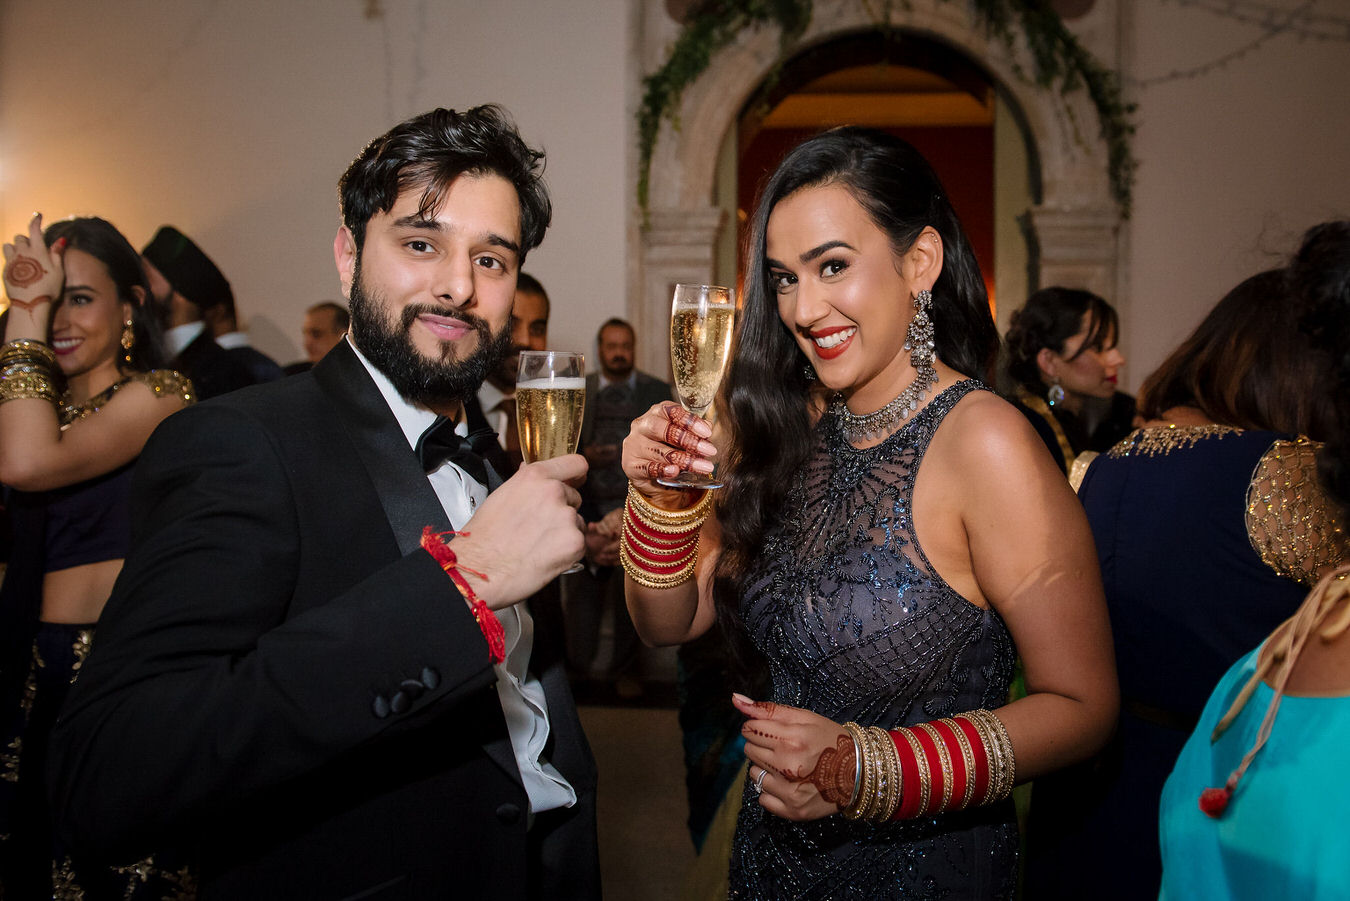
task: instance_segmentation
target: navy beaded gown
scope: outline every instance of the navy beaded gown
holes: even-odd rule
[[[833,720],[894,728],[1006,703],[1016,654],[1005,624],[994,611],[975,606],[954,591],[932,568],[917,540],[911,511],[914,485],[922,458],[946,413],[970,392],[987,388],[968,379],[947,388],[879,446],[859,451],[846,442],[836,418],[827,413],[815,430],[815,448],[797,476],[755,566],[747,574],[740,608],[748,636],[770,663],[772,701],[813,711]],[[1011,899],[1014,889],[1018,838],[1012,802],[878,827],[834,815],[808,823],[792,822],[765,812],[747,784],[731,860],[730,897],[738,899]]]

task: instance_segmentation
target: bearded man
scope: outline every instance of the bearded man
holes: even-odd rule
[[[165,422],[139,460],[134,545],[53,742],[53,790],[65,835],[73,845],[118,863],[170,845],[194,860],[203,898],[590,898],[599,896],[594,809],[595,770],[551,636],[535,635],[529,611],[518,604],[583,554],[577,490],[587,465],[577,454],[524,466],[505,483],[476,450],[495,436],[466,434],[461,406],[505,353],[517,273],[548,225],[552,209],[541,179],[542,155],[526,145],[502,110],[488,105],[461,113],[441,109],[410,119],[369,144],[339,181],[343,222],[334,244],[337,270],[351,309],[351,334],[308,373],[195,407]]]

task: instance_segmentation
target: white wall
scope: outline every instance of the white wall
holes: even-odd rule
[[[1131,88],[1140,108],[1135,152],[1140,162],[1126,261],[1130,314],[1123,328],[1125,349],[1129,357],[1126,384],[1135,387],[1230,288],[1247,276],[1283,262],[1307,227],[1327,219],[1350,216],[1350,42],[1305,40],[1284,33],[1220,68],[1196,77]],[[1141,0],[1133,6],[1131,77],[1143,81],[1203,64],[1250,44],[1263,32],[1199,10],[1157,0]],[[1340,0],[1316,6],[1313,11],[1350,20],[1350,2]]]
[[[218,0],[70,0],[56,7],[44,0],[4,0],[0,45],[0,233],[13,233],[36,208],[54,217],[86,212],[108,216],[139,247],[163,221],[176,224],[203,245],[232,280],[243,316],[260,346],[284,361],[299,358],[298,329],[304,307],[338,293],[329,247],[337,224],[335,180],[363,143],[407,116],[428,108],[500,101],[513,112],[526,139],[547,149],[556,216],[546,242],[526,263],[554,296],[551,345],[591,353],[596,324],[623,313],[637,249],[632,214],[631,110],[638,93],[634,42],[637,0],[498,0],[376,0],[384,17],[366,19],[367,0],[289,0],[275,4]],[[1140,161],[1134,218],[1125,225],[1124,347],[1130,357],[1125,383],[1133,388],[1223,293],[1246,275],[1277,261],[1309,224],[1350,212],[1350,125],[1345,98],[1350,76],[1350,43],[1305,41],[1284,34],[1203,77],[1129,88],[1140,107],[1135,152]],[[1253,40],[1260,32],[1165,0],[1139,0],[1126,6],[1126,79],[1145,79],[1212,60]],[[1350,17],[1350,1],[1319,5],[1326,13]]]
[[[33,0],[6,0],[0,39],[0,231],[7,235],[23,227],[31,210],[42,210],[49,220],[73,214],[99,214],[113,221],[139,248],[163,222],[178,225],[211,255],[232,282],[241,314],[260,347],[285,362],[301,357],[298,328],[306,306],[340,296],[330,248],[338,224],[335,181],[364,143],[406,117],[432,107],[500,102],[513,113],[527,142],[545,148],[556,214],[548,238],[526,263],[554,298],[551,346],[589,351],[596,323],[624,312],[626,218],[630,187],[625,71],[632,16],[628,0],[456,2],[377,0],[384,17],[366,19],[367,0],[289,0],[273,3],[214,0],[71,0],[59,5]]]

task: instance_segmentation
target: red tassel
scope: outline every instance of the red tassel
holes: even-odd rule
[[[1203,790],[1199,799],[1199,809],[1208,816],[1217,819],[1221,817],[1229,803],[1232,793],[1230,789],[1226,787],[1220,788],[1210,787]]]
[[[488,645],[490,660],[495,664],[503,662],[505,655],[505,631],[499,619],[482,599],[478,597],[460,571],[461,569],[487,582],[487,575],[459,564],[456,556],[446,540],[446,536],[466,536],[470,533],[452,531],[436,532],[429,526],[425,526],[420,543],[422,548],[428,552],[447,574],[468,602],[474,617]]]

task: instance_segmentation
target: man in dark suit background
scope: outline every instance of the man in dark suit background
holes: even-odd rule
[[[640,642],[626,608],[623,572],[618,567],[618,544],[621,531],[621,514],[629,482],[620,465],[622,440],[628,435],[632,421],[653,405],[673,398],[671,385],[636,368],[635,329],[624,319],[612,318],[601,325],[596,338],[600,370],[586,376],[586,395],[579,449],[589,463],[588,479],[582,489],[582,513],[587,522],[587,568],[564,579],[566,620],[572,666],[582,674],[611,682],[622,699],[633,699],[642,693],[641,684],[631,671],[640,651]],[[597,660],[602,618],[607,611],[613,619],[611,652],[603,665]]]
[[[200,870],[202,898],[591,898],[599,896],[593,764],[551,635],[536,634],[528,611],[517,604],[581,556],[584,542],[576,509],[586,462],[577,454],[526,466],[504,483],[472,448],[490,435],[465,435],[461,407],[503,352],[517,275],[526,253],[540,242],[552,211],[541,177],[542,155],[525,145],[499,107],[436,111],[408,120],[367,146],[340,181],[343,222],[333,249],[352,315],[351,332],[312,371],[197,406],[166,421],[140,457],[134,505],[136,540],[53,740],[53,793],[62,831],[77,849],[111,860],[132,860],[157,847],[185,848]],[[453,573],[432,557],[426,527],[445,538],[458,563]],[[505,660],[492,662],[491,625],[500,621]]]
[[[141,252],[151,291],[151,299],[160,316],[170,367],[190,377],[200,400],[217,396],[257,382],[246,365],[217,343],[202,311],[229,302],[232,308],[233,296],[228,280],[200,248],[175,227],[167,225],[161,227]]]

